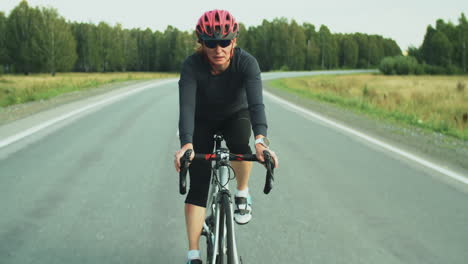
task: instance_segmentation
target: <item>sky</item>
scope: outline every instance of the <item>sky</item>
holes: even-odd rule
[[[370,0],[352,1],[326,0],[322,1],[310,0],[287,0],[283,1],[267,0],[227,0],[223,1],[203,0],[133,0],[129,1],[105,0],[28,0],[30,6],[52,7],[57,9],[62,16],[71,21],[98,23],[103,21],[113,25],[120,23],[125,28],[137,28],[163,31],[170,25],[182,30],[193,30],[199,17],[206,11],[214,9],[224,9],[230,11],[237,20],[248,27],[260,25],[264,19],[271,21],[275,18],[283,17],[296,20],[300,24],[307,22],[315,25],[317,29],[323,24],[327,26],[332,33],[352,33],[356,32],[381,35],[386,38],[394,39],[403,51],[411,45],[417,47],[421,45],[428,25],[434,25],[438,18],[457,24],[461,13],[468,15],[468,0]],[[18,5],[21,0],[0,0],[0,10],[8,15],[14,7]]]

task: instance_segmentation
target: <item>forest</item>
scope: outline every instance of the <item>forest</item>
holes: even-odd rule
[[[196,49],[197,41],[194,31],[182,31],[170,25],[163,32],[146,29],[126,29],[119,24],[113,25],[103,22],[97,24],[66,21],[55,8],[31,7],[26,0],[22,0],[8,15],[0,11],[0,73],[28,74],[33,73],[49,73],[54,75],[58,72],[119,72],[134,71],[157,72],[178,72],[182,61]],[[276,18],[271,21],[263,20],[262,25],[247,27],[241,23],[238,45],[256,57],[263,71],[288,70],[296,71],[326,69],[352,69],[377,68],[383,58],[402,55],[402,51],[394,40],[378,35],[371,35],[360,33],[349,34],[333,33],[325,24],[317,28],[309,23],[299,24],[294,20],[283,18]],[[429,48],[413,49],[419,56],[424,56]]]

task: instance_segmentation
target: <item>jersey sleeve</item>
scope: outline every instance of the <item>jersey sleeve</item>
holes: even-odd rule
[[[245,81],[245,85],[249,112],[252,125],[252,129],[255,136],[261,135],[267,136],[267,130],[268,126],[265,111],[265,107],[263,103],[262,87],[261,74],[260,68],[257,61],[253,56],[249,55],[250,56],[246,56],[244,71]]]
[[[178,81],[179,87],[179,137],[181,145],[182,146],[188,143],[192,143],[193,138],[194,124],[195,111],[196,103],[196,95],[197,83],[194,71],[193,63],[192,65],[190,58],[187,58],[182,65],[181,73],[179,83]]]

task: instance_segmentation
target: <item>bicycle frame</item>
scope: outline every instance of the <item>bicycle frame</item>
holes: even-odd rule
[[[241,155],[229,153],[229,150],[220,146],[223,139],[222,134],[216,133],[214,138],[215,140],[215,152],[206,154],[195,153],[194,160],[200,160],[215,161],[215,164],[208,197],[206,218],[202,230],[202,235],[206,237],[207,245],[207,264],[237,264],[242,263],[242,259],[238,255],[234,229],[233,207],[231,193],[230,195],[228,184],[230,180],[230,161],[258,161],[256,155],[250,154]],[[188,149],[180,159],[179,190],[180,194],[186,194],[186,176],[190,162],[190,157],[192,153],[192,149]],[[266,179],[263,193],[267,194],[271,191],[274,171],[274,162],[268,150],[264,150],[263,153],[265,160],[264,164],[267,171]]]
[[[233,209],[231,195],[229,191],[229,151],[221,146],[222,136],[216,134],[215,138],[216,144],[216,148],[215,152],[220,155],[220,159],[216,161],[215,170],[217,171],[212,176],[207,206],[207,216],[203,228],[202,234],[206,236],[207,242],[208,252],[207,261],[208,263],[217,264],[223,263],[223,258],[227,256],[227,263],[238,264],[239,260],[235,238],[233,214]],[[231,248],[228,250],[228,242]],[[228,238],[229,234],[233,238]]]

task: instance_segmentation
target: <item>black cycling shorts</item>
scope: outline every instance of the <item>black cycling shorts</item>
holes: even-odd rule
[[[248,109],[243,109],[224,120],[215,121],[196,119],[193,136],[193,144],[195,153],[207,154],[213,152],[214,148],[214,134],[218,131],[222,131],[227,147],[231,153],[240,154],[252,154],[249,144],[249,140],[251,135],[251,124]],[[185,203],[206,207],[208,193],[211,176],[211,170],[212,166],[211,161],[197,161],[192,162],[189,168],[190,180],[190,188],[186,198]]]

